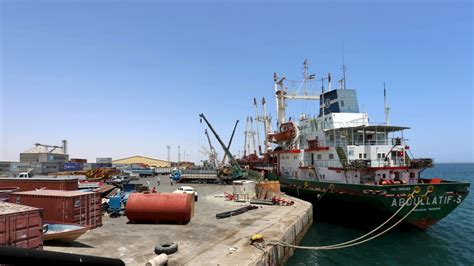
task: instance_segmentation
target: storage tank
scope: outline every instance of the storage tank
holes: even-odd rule
[[[172,223],[185,224],[189,222],[194,214],[194,195],[171,193],[132,193],[129,197],[126,206],[126,215],[129,220],[133,222],[165,223]]]
[[[233,193],[234,195],[241,194],[245,194],[249,200],[256,197],[256,186],[254,181],[244,180],[239,180],[237,181],[233,181]]]

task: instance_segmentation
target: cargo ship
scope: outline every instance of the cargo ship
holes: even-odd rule
[[[463,202],[469,192],[470,183],[444,180],[440,178],[421,178],[420,173],[427,168],[433,167],[433,160],[429,158],[414,158],[404,134],[408,127],[389,124],[389,108],[387,104],[386,91],[384,86],[384,104],[385,120],[382,124],[369,122],[368,114],[359,110],[356,90],[346,89],[345,71],[336,89],[332,89],[330,74],[319,79],[314,75],[308,75],[308,64],[306,60],[303,69],[303,78],[297,90],[290,90],[285,84],[286,78],[280,78],[274,73],[274,88],[277,116],[276,131],[271,132],[271,118],[265,113],[261,116],[257,115],[256,120],[264,123],[265,130],[264,157],[268,167],[253,170],[266,171],[266,178],[272,180],[279,180],[282,190],[291,195],[312,202],[316,218],[338,221],[344,223],[379,223],[396,213],[396,219],[401,219],[405,216],[403,224],[425,229],[444,218]],[[297,121],[286,116],[287,100],[315,100],[320,112],[317,116],[301,115]],[[310,82],[318,82],[322,87],[313,93],[308,92],[307,87]]]

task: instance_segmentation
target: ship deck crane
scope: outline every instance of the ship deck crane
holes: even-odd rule
[[[229,163],[231,164],[232,168],[232,179],[239,179],[246,178],[248,174],[245,170],[243,170],[237,162],[234,157],[221,139],[210,123],[205,116],[201,113],[202,114],[199,114],[200,118],[205,121],[207,125],[214,135],[229,159]]]
[[[207,131],[207,129],[205,129],[205,134],[207,138],[209,144],[210,150],[209,156],[210,161],[214,167],[215,168],[217,169],[218,167],[217,155],[216,151],[211,142],[209,135]]]

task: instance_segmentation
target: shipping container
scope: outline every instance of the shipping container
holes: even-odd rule
[[[0,173],[6,173],[10,172],[11,162],[1,161],[0,164]]]
[[[19,187],[20,191],[27,191],[39,189],[62,190],[73,191],[78,189],[78,177],[34,177],[32,178],[0,178],[0,187]]]
[[[71,160],[70,158],[70,162],[76,162],[82,164],[83,164],[87,163],[87,159],[72,158]]]
[[[131,169],[149,169],[150,167],[148,165],[141,163],[132,163],[131,165]]]
[[[87,163],[83,164],[83,170],[86,171],[90,170],[94,170],[98,168],[96,163]]]
[[[33,249],[43,249],[43,227],[42,210],[38,208],[27,206],[4,202],[0,202],[0,245],[5,246],[10,246]]]
[[[10,163],[10,172],[13,173],[27,172],[32,170],[30,163],[20,162],[14,162]]]
[[[41,165],[41,172],[42,174],[55,173],[60,171],[60,164],[62,167],[63,163],[51,162],[42,162]]]
[[[69,155],[65,154],[54,154],[48,153],[47,156],[47,162],[51,162],[60,163],[67,162],[69,159]]]
[[[94,228],[102,225],[101,201],[101,197],[100,193],[92,192],[69,191],[51,190],[38,190],[34,191],[16,192],[11,194],[10,198],[10,202],[44,209],[43,210],[43,217],[45,221],[71,223],[78,224]]]
[[[99,157],[97,158],[96,159],[96,163],[101,164],[112,164],[112,158],[106,157]]]
[[[97,168],[111,168],[112,166],[112,164],[110,163],[98,163],[96,164]]]
[[[82,170],[82,165],[80,163],[76,162],[65,162],[64,165],[64,171],[78,171]]]

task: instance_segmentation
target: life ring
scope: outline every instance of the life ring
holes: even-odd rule
[[[178,246],[176,243],[170,242],[166,242],[168,243],[159,244],[155,246],[155,252],[157,255],[164,254],[162,253],[169,255],[174,253],[177,252],[178,248]]]

